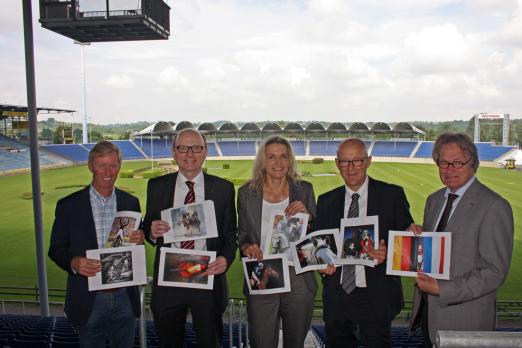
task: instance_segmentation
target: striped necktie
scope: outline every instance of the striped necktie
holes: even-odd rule
[[[184,204],[195,203],[195,199],[194,182],[190,181],[186,181],[186,185],[188,186],[189,190],[187,193],[186,198],[185,196]],[[194,249],[194,240],[191,240],[187,241],[181,241],[180,246],[183,249]]]
[[[355,265],[343,265],[342,268],[342,280],[341,285],[344,291],[348,294],[352,292],[356,288],[355,273]],[[359,207],[358,200],[360,196],[358,193],[353,193],[351,197],[351,201],[348,212],[347,217],[350,218],[354,218],[359,216]]]

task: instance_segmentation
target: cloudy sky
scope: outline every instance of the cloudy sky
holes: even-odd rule
[[[91,44],[85,48],[87,88],[87,111],[90,122],[101,123],[148,121],[252,121],[275,120],[302,121],[321,120],[347,122],[360,121],[436,121],[466,119],[479,112],[509,113],[513,119],[522,117],[522,0],[188,0],[167,0],[171,8],[171,35],[169,41],[141,41]],[[38,106],[58,107],[78,110],[69,120],[80,121],[82,117],[81,50],[72,40],[42,28],[39,23],[38,1],[33,0],[37,96]],[[0,16],[0,103],[26,105],[22,10],[21,1],[3,1]],[[136,8],[139,0],[111,0],[115,8]],[[94,7],[103,8],[105,0],[79,0]]]

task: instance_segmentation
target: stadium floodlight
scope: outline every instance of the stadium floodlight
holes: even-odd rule
[[[83,111],[82,134],[82,143],[85,144],[89,142],[88,137],[88,118],[87,113],[86,90],[86,85],[85,62],[85,57],[84,46],[91,44],[89,43],[80,42],[75,40],[74,43],[81,46],[81,69],[82,81],[83,103]]]

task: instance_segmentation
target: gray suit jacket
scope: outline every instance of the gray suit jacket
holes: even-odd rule
[[[514,227],[511,205],[502,197],[475,179],[458,203],[445,229],[452,233],[450,280],[438,280],[440,296],[428,296],[428,318],[431,340],[434,341],[437,330],[493,330],[495,326],[496,293],[508,274],[513,247]],[[423,231],[435,231],[438,216],[445,203],[444,194],[446,187],[428,196],[425,208]],[[412,321],[420,308],[420,290],[415,287]]]
[[[262,192],[250,188],[248,183],[239,188],[238,193],[238,235],[240,250],[242,245],[246,243],[260,245],[261,231],[261,225],[263,197]],[[289,182],[289,202],[300,201],[304,204],[309,212],[315,217],[316,213],[316,206],[315,197],[312,185],[308,182],[304,181],[300,181],[295,183]],[[315,293],[317,286],[314,272],[306,272],[300,275],[304,277],[309,289]]]

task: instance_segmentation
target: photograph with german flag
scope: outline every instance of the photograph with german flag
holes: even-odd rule
[[[389,231],[389,238],[387,260],[387,274],[404,276],[417,277],[417,273],[421,272],[438,279],[449,279],[451,244],[451,232],[423,232],[419,237],[412,232],[400,231]]]

